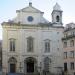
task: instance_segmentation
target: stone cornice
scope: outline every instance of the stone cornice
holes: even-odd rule
[[[37,27],[46,28],[44,27],[49,28],[65,28],[62,26],[53,26],[53,24],[51,23],[44,23],[32,24],[24,24],[11,22],[4,22],[0,25],[2,25],[2,27],[7,27],[5,28],[10,27],[10,28],[13,27],[20,27],[18,28],[23,27]]]
[[[67,31],[75,30],[75,28],[68,28],[63,31],[65,32],[69,32]]]

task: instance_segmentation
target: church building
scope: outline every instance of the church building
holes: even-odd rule
[[[7,21],[9,22],[4,22],[2,23],[3,33],[3,40],[2,45],[3,43],[2,49],[3,53],[2,58],[2,64],[3,72],[6,73],[19,73],[28,74],[45,73],[60,74],[62,72],[63,66],[63,51],[62,42],[61,38],[63,37],[63,29],[64,31],[62,20],[62,12],[63,12],[58,4],[59,3],[56,3],[51,14],[52,20],[52,22],[50,22],[43,17],[44,13],[44,12],[41,11],[32,6],[32,4],[33,3],[29,2],[29,6],[28,6],[24,8],[19,10],[16,10],[17,15],[14,19]]]

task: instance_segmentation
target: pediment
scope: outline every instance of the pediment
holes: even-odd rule
[[[45,13],[37,9],[32,6],[29,6],[22,9],[16,11],[19,12],[21,11],[24,12],[29,12],[40,13]]]

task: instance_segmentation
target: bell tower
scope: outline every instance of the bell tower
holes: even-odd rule
[[[62,12],[63,12],[60,7],[58,3],[57,2],[53,8],[52,15],[51,13],[52,17],[52,23],[58,26],[62,26]]]

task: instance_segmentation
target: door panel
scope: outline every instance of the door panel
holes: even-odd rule
[[[27,62],[27,72],[30,73],[34,72],[34,63],[32,62]]]
[[[14,64],[10,64],[10,73],[15,73],[16,65]]]

